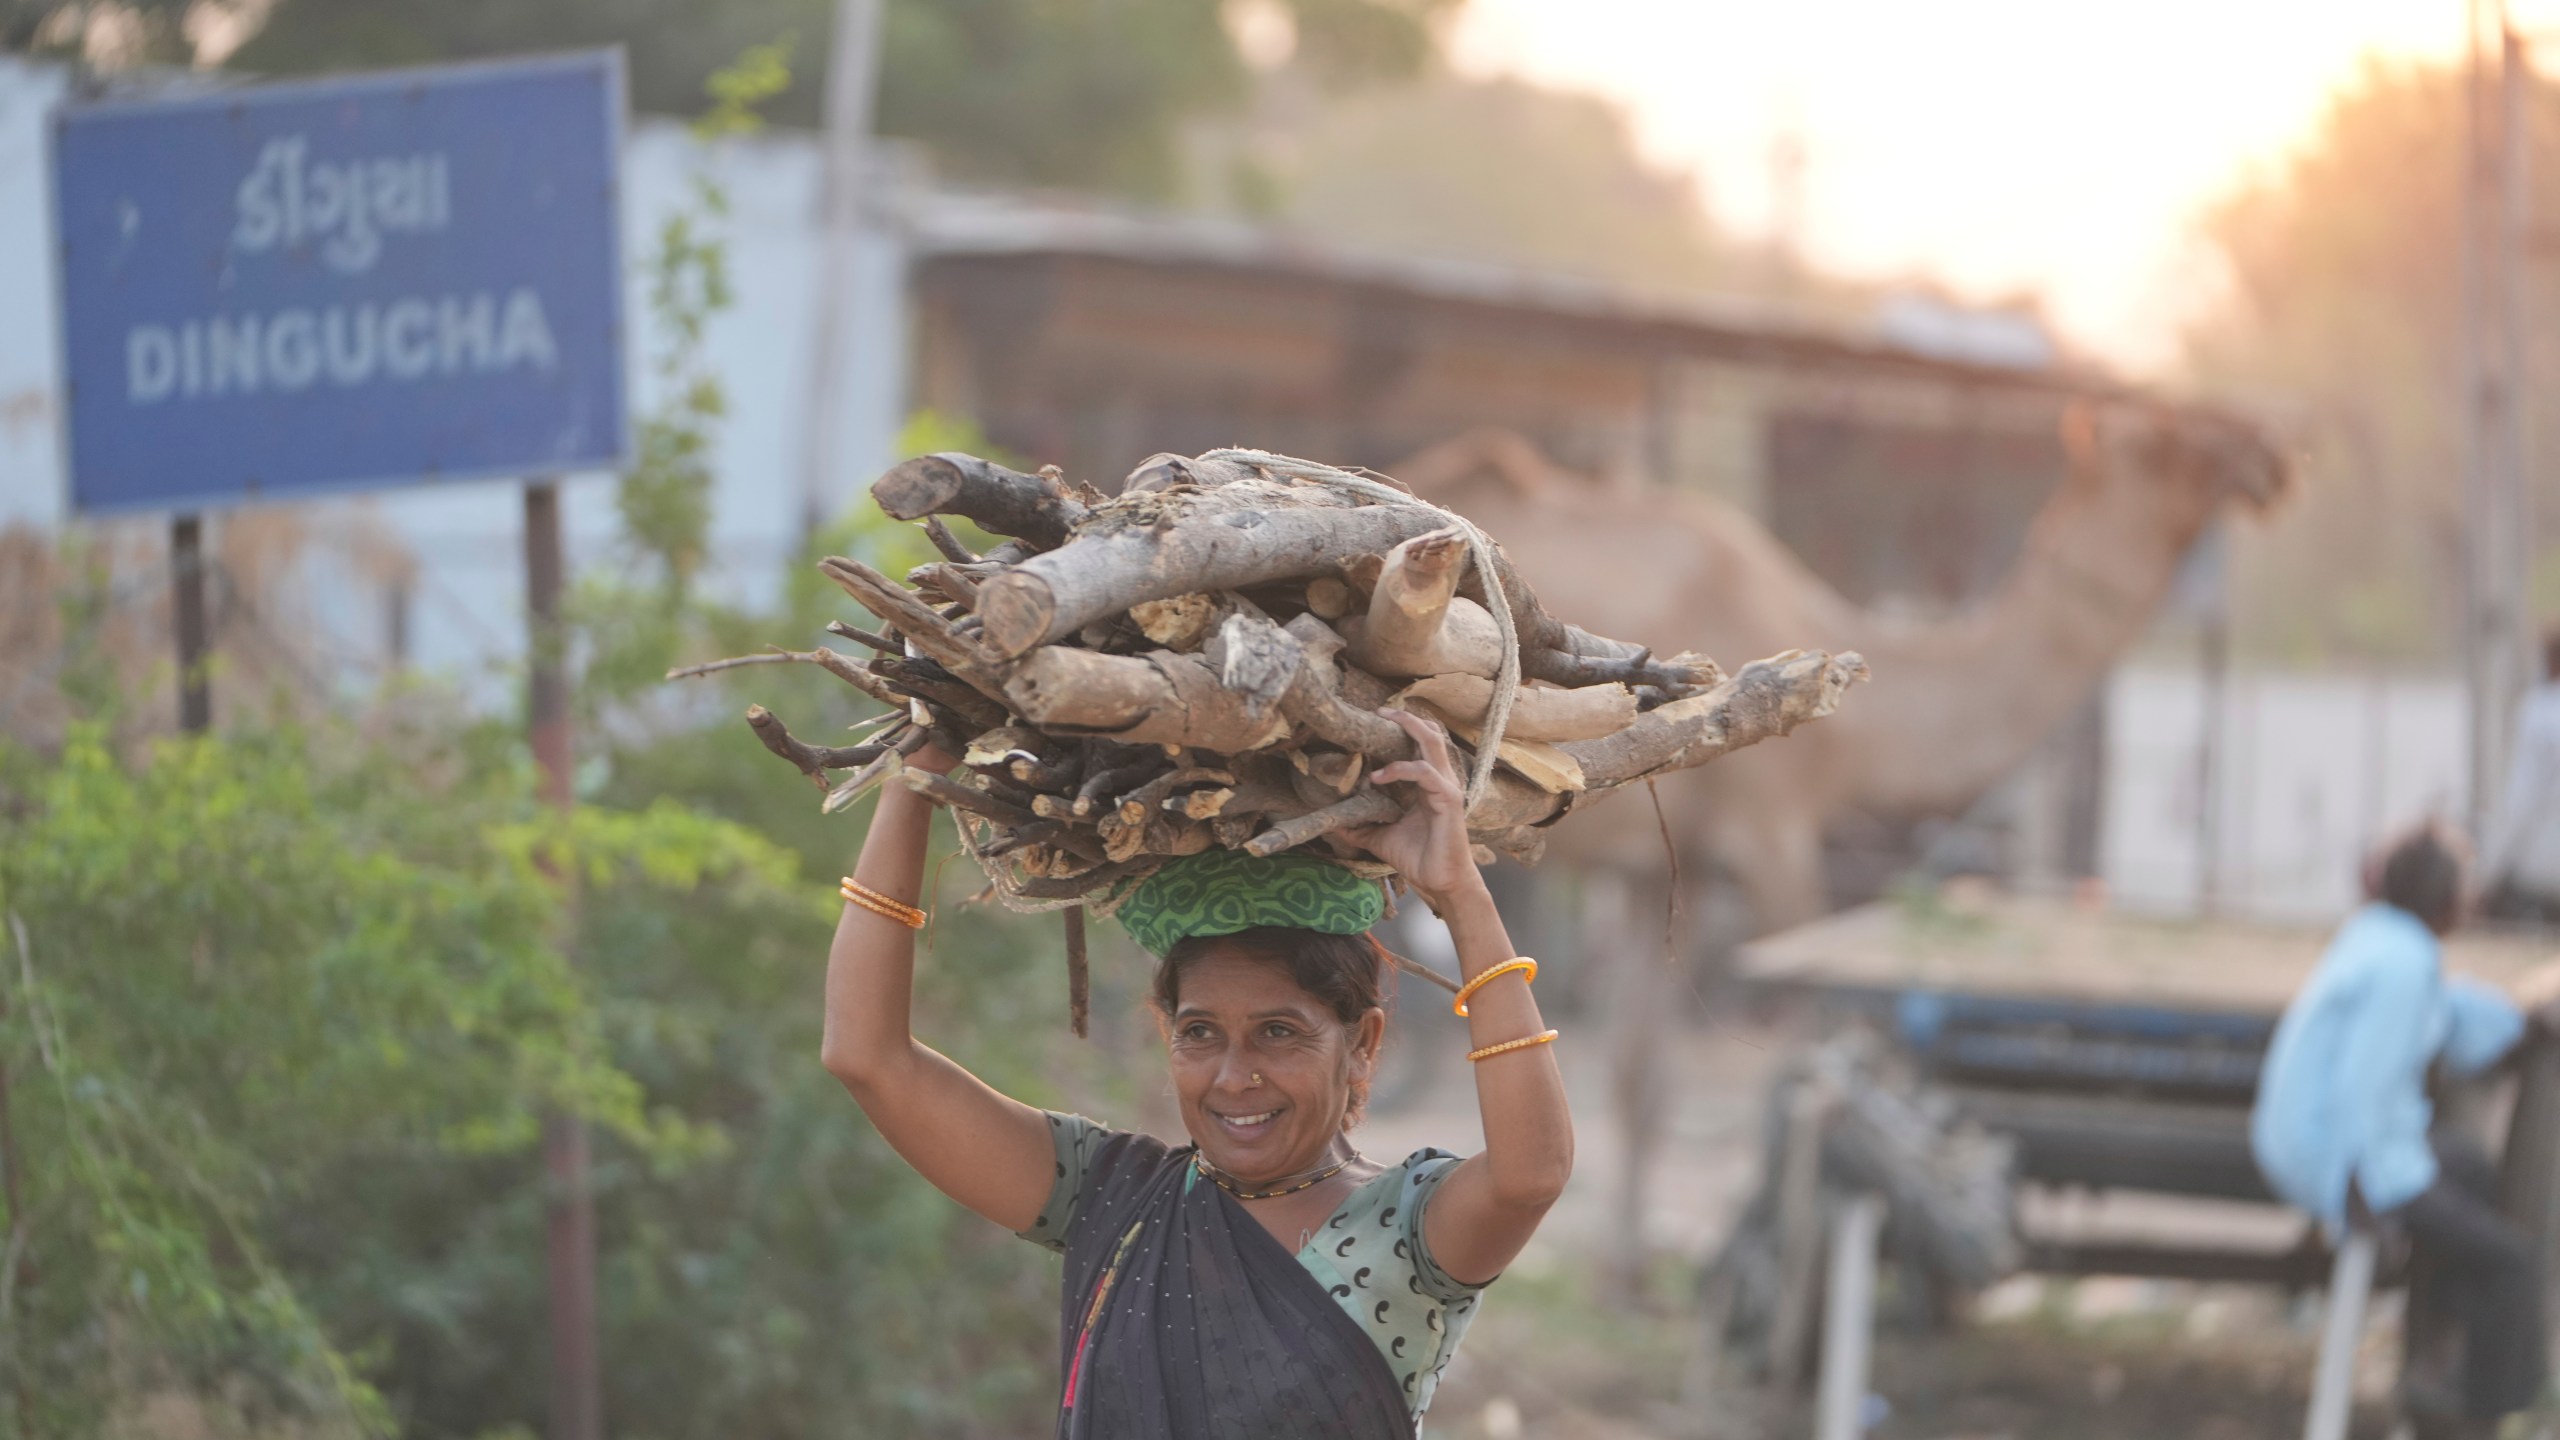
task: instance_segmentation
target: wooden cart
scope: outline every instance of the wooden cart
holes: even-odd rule
[[[2307,1288],[2328,1280],[2332,1258],[2316,1226],[2276,1207],[2250,1157],[2246,1128],[2260,1063],[2282,1009],[2309,976],[2328,938],[2323,931],[2243,923],[2141,918],[2074,903],[1977,891],[1869,905],[1746,945],[1738,957],[1739,974],[1762,1005],[1811,1009],[1834,1024],[1865,1024],[1886,1035],[1927,1088],[1948,1097],[1961,1117],[2014,1142],[2017,1182],[2029,1195],[2080,1192],[2259,1203],[2255,1223],[2191,1224],[2133,1237],[2037,1228],[2034,1206],[2022,1206],[2022,1261],[2028,1271],[2264,1282]],[[2504,1152],[2504,1207],[2541,1240],[2547,1272],[2560,1249],[2560,1054],[2525,1056]],[[2501,987],[2530,1003],[2553,994],[2560,943],[2464,933],[2448,942],[2448,968]],[[2225,1207],[2224,1221],[2252,1213]]]

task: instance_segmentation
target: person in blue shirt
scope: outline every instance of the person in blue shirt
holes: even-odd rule
[[[2495,989],[2444,975],[2439,941],[2458,924],[2465,888],[2466,853],[2458,835],[2431,824],[2396,840],[2366,869],[2367,902],[2339,930],[2306,986],[2287,1007],[2263,1064],[2250,1132],[2255,1160],[2277,1196],[2317,1217],[2335,1237],[2353,1223],[2409,1237],[2414,1283],[2424,1284],[2463,1335],[2460,1413],[2483,1425],[2533,1404],[2546,1380],[2542,1286],[2533,1246],[2495,1207],[2495,1168],[2474,1142],[2431,1134],[2427,1073],[2438,1062],[2457,1075],[2477,1075],[2504,1060],[2528,1031],[2528,1018]]]

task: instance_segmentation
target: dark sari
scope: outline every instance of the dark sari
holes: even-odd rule
[[[1416,1430],[1402,1387],[1374,1342],[1290,1252],[1226,1193],[1196,1174],[1192,1146],[1173,1150],[1149,1136],[1113,1133],[1095,1156],[1090,1190],[1066,1238],[1062,1333],[1064,1380],[1058,1434],[1064,1440],[1408,1440]]]

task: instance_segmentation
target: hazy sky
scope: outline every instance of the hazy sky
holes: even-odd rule
[[[2195,215],[2216,194],[2308,133],[2328,92],[2353,76],[2364,54],[2455,56],[2463,40],[2463,0],[2149,0],[2141,5],[2049,0],[1470,0],[1455,43],[1461,65],[1605,93],[1627,106],[1650,156],[1697,173],[1712,209],[1737,228],[1762,233],[1769,220],[1773,139],[1791,125],[1804,141],[1807,241],[1818,259],[1863,275],[1934,273],[1970,295],[2036,290],[2071,341],[2128,365],[2148,368],[2168,355],[2180,310],[2209,279],[2192,246]],[[2560,0],[2532,0],[2518,9],[2528,22],[2560,24]]]

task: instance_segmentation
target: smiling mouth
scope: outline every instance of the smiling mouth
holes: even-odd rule
[[[1275,1119],[1281,1112],[1279,1108],[1255,1114],[1239,1116],[1218,1114],[1214,1116],[1222,1125],[1239,1130],[1249,1130],[1258,1128]]]

